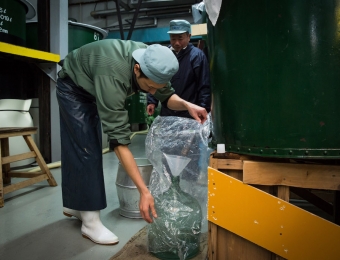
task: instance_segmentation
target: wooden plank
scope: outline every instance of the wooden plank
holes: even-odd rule
[[[278,255],[287,259],[297,260],[306,259],[319,259],[336,260],[340,259],[340,248],[337,243],[340,239],[340,227],[330,222],[303,210],[285,201],[257,189],[210,167],[208,169],[208,220],[223,228],[240,236]]]
[[[218,159],[214,158],[213,154],[210,155],[209,166],[213,168],[218,169],[217,167]]]
[[[253,161],[244,161],[243,170],[243,182],[249,184],[274,185],[280,185],[315,189],[336,190],[340,190],[340,166],[332,165],[308,165],[304,164],[282,163],[255,162]]]
[[[34,158],[36,157],[36,153],[33,151],[25,153],[16,155],[15,155],[4,157],[2,159],[2,164],[9,164],[9,163],[18,161],[23,160],[30,158]]]
[[[3,184],[7,184],[11,183],[11,179],[8,173],[10,170],[10,164],[5,164],[4,166],[1,162],[0,164],[0,168],[2,164],[2,172],[3,180]],[[1,140],[0,138],[1,146],[0,148],[2,152],[2,155],[1,153],[2,158],[6,156],[9,156],[9,139],[7,138],[2,138]]]
[[[10,177],[23,178],[31,178],[39,176],[43,174],[42,172],[33,172],[35,173],[31,172],[9,172]]]
[[[213,154],[210,156],[209,165],[209,166],[215,169],[221,170],[225,169],[236,170],[242,170],[243,168],[243,161],[238,159],[229,159],[223,158],[223,159],[216,157],[217,156]],[[225,157],[227,156],[222,156]]]
[[[36,160],[38,164],[41,169],[42,173],[46,174],[48,176],[48,180],[47,180],[51,187],[52,186],[57,186],[57,184],[54,178],[46,164],[41,154],[32,137],[30,136],[24,136],[24,138],[27,144],[31,150],[35,151],[36,155]]]
[[[297,195],[303,199],[309,202],[325,212],[331,216],[334,214],[333,205],[324,200],[311,192],[305,189],[293,187],[291,187],[290,190]]]
[[[18,183],[12,184],[8,186],[4,187],[4,194],[6,194],[17,190],[34,184],[48,179],[48,177],[45,173],[45,175],[41,175],[24,181],[22,181]]]
[[[209,221],[208,223],[209,227],[208,250],[208,260],[222,260],[241,259],[264,260],[272,260],[272,253],[266,249],[262,248],[251,242],[246,240],[243,238]]]
[[[334,195],[334,222],[339,225],[340,225],[340,191],[336,191]]]
[[[235,159],[218,159],[217,162],[217,168],[214,169],[224,169],[239,170],[243,170],[243,161]]]
[[[209,233],[208,242],[208,256],[209,260],[218,260],[217,255],[217,248],[218,244],[217,235],[217,229],[219,227],[215,224],[211,222],[208,222]]]
[[[36,130],[32,130],[30,131],[20,132],[20,131],[8,133],[3,133],[1,134],[0,132],[0,139],[2,139],[12,137],[25,135],[29,135],[36,134],[37,131]]]
[[[289,195],[290,191],[289,187],[285,186],[278,186],[277,189],[277,197],[288,202],[289,202]]]

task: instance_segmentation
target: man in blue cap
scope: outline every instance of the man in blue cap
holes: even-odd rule
[[[171,80],[171,84],[174,89],[176,94],[183,99],[197,105],[205,108],[207,112],[210,112],[211,98],[209,68],[209,64],[203,51],[189,43],[191,35],[191,26],[189,22],[185,20],[172,20],[170,23],[170,30],[167,32],[170,36],[170,45],[168,46],[173,52],[177,58],[179,63],[179,70],[173,77]],[[183,111],[173,110],[169,107],[162,105],[160,113],[161,116],[175,116],[193,118],[188,111]],[[153,115],[159,101],[156,96],[151,93],[147,95],[147,112],[149,115]]]
[[[68,54],[64,60],[62,69],[58,72],[57,91],[57,96],[60,112],[62,178],[63,211],[65,215],[70,217],[74,216],[82,221],[81,231],[83,236],[99,244],[115,244],[119,242],[118,237],[104,226],[100,219],[100,210],[107,207],[104,183],[102,160],[101,133],[101,125],[110,138],[110,149],[114,151],[128,174],[134,182],[140,194],[140,211],[143,218],[148,222],[153,222],[149,212],[150,210],[153,217],[157,217],[154,205],[154,199],[143,181],[133,156],[128,147],[131,133],[129,129],[128,113],[125,109],[125,101],[128,96],[140,91],[152,94],[166,106],[174,110],[187,110],[198,121],[202,123],[206,120],[207,114],[205,109],[179,98],[174,92],[169,81],[178,70],[178,60],[168,48],[157,44],[148,46],[139,42],[116,40],[102,40],[82,46]]]

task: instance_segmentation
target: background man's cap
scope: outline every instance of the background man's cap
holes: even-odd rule
[[[170,49],[164,46],[158,44],[154,44],[149,46],[145,49],[139,49],[135,50],[132,54],[133,58],[140,64],[141,69],[146,76],[154,82],[159,84],[163,84],[169,82],[170,80],[178,70],[179,66],[178,61],[176,57]]]
[[[174,20],[170,21],[170,31],[166,32],[169,34],[181,34],[187,32],[190,34],[191,32],[191,26],[189,22],[185,20]]]

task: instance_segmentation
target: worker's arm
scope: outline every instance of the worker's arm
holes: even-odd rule
[[[136,163],[132,154],[127,145],[119,145],[114,148],[114,150],[119,160],[130,177],[136,186],[140,194],[140,201],[139,206],[141,215],[146,222],[151,223],[152,219],[149,213],[151,209],[152,216],[157,218],[157,216],[154,204],[154,199],[144,182],[142,178]]]
[[[147,114],[149,115],[153,115],[158,104],[158,101],[152,94],[148,93],[147,96]]]
[[[208,115],[206,109],[202,107],[196,105],[192,103],[186,101],[179,97],[177,94],[173,94],[168,100],[167,103],[167,107],[173,110],[187,110],[192,117],[197,121],[203,124],[206,120]]]

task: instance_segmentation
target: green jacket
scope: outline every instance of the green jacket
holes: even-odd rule
[[[147,48],[146,44],[140,42],[116,40],[117,39],[108,39],[91,43],[83,46],[69,53],[64,60],[62,70],[58,73],[59,77],[64,78],[68,76],[73,80],[75,84],[83,88],[88,92],[95,97],[98,111],[102,124],[104,133],[107,133],[111,140],[116,140],[121,144],[130,144],[130,134],[128,112],[125,108],[125,101],[127,97],[135,93],[136,89],[133,88],[132,77],[133,68],[135,61],[132,56],[133,51],[140,48]],[[168,85],[156,92],[155,96],[162,102],[171,96],[174,92],[169,82]]]

